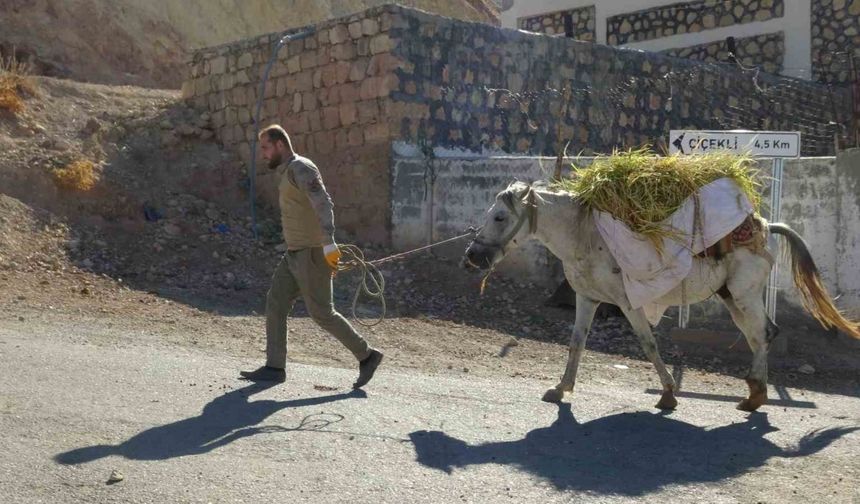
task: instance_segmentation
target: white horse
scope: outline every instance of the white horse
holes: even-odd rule
[[[562,261],[566,278],[576,293],[576,313],[566,369],[558,385],[546,391],[542,400],[549,402],[561,402],[565,393],[573,390],[579,363],[596,309],[602,301],[619,306],[638,337],[646,355],[655,367],[662,383],[663,393],[657,408],[673,409],[677,406],[675,382],[661,358],[650,325],[642,308],[633,309],[627,299],[620,269],[599,232],[589,210],[570,193],[515,182],[496,196],[496,200],[487,213],[486,223],[466,251],[467,263],[488,270],[501,260],[510,248],[535,237]],[[778,327],[767,317],[763,301],[763,293],[773,261],[766,249],[755,250],[747,247],[737,247],[721,258],[707,257],[694,259],[693,268],[682,284],[655,302],[660,305],[673,306],[700,302],[718,293],[735,323],[745,336],[753,353],[752,366],[746,379],[750,395],[738,404],[738,410],[755,411],[767,400],[767,355],[769,343],[778,335]],[[785,236],[791,249],[793,277],[809,312],[826,327],[836,327],[860,340],[860,329],[857,324],[844,318],[834,305],[822,284],[816,267],[802,237],[785,224],[768,223],[760,219],[759,239],[765,240],[768,232]]]

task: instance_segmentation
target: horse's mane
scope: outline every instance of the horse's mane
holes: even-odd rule
[[[507,198],[512,198],[521,199],[526,195],[526,191],[530,189],[534,190],[540,198],[541,195],[568,196],[572,203],[581,204],[581,200],[574,194],[559,188],[555,186],[551,183],[545,180],[540,180],[532,182],[528,182],[517,180],[513,180],[501,194]]]
[[[576,195],[568,191],[556,188],[549,182],[542,180],[531,182],[515,180],[509,184],[507,188],[500,193],[498,197],[510,207],[517,201],[523,202],[529,195],[529,191],[533,191],[535,203],[543,202],[547,203],[549,199],[553,200],[548,204],[556,204],[560,203],[578,207],[578,209],[583,211],[577,211],[575,221],[570,223],[577,229],[590,220],[584,218],[591,215],[591,210],[587,205],[583,205],[582,200]]]

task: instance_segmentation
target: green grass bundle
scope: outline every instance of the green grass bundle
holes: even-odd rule
[[[609,213],[623,222],[633,231],[652,241],[660,250],[663,237],[673,237],[673,231],[661,224],[684,204],[686,199],[694,194],[703,186],[720,178],[730,178],[735,182],[758,211],[761,199],[754,159],[749,156],[720,152],[692,156],[672,155],[663,157],[657,156],[645,149],[622,152],[616,151],[610,156],[597,157],[590,166],[580,169],[575,166],[570,178],[556,182],[559,188],[577,195],[584,204],[591,209]]]

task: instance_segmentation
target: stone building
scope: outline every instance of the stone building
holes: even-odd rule
[[[702,0],[683,2],[672,0],[507,0],[501,3],[503,26],[550,34],[565,34],[581,40],[665,53],[710,62],[729,62],[729,37],[734,38],[735,56],[742,65],[758,67],[768,72],[831,83],[847,83],[850,79],[850,54],[860,52],[860,0]],[[566,15],[570,26],[565,28]]]

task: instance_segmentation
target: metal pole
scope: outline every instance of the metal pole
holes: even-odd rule
[[[857,147],[860,143],[857,138],[860,138],[860,128],[858,128],[858,91],[857,74],[854,51],[852,48],[848,52],[850,75],[849,81],[851,85],[852,114],[851,123],[852,132],[851,135],[851,142],[852,146]]]
[[[690,307],[687,303],[679,306],[679,316],[678,327],[682,329],[686,329],[689,323]]]
[[[258,97],[256,105],[255,114],[253,118],[254,134],[251,140],[250,146],[249,195],[252,223],[252,229],[254,240],[258,240],[258,233],[256,217],[255,197],[256,187],[256,155],[258,135],[260,128],[260,119],[262,104],[265,93],[266,85],[271,69],[279,51],[285,44],[293,40],[300,40],[306,38],[315,32],[311,30],[307,31],[284,35],[275,46],[269,59],[262,78],[258,92]]]
[[[781,218],[781,202],[783,179],[784,160],[776,157],[773,161],[773,169],[771,187],[771,209],[769,219],[770,222],[779,222]],[[776,307],[777,301],[779,266],[779,261],[775,260],[770,273],[766,294],[765,304],[767,313],[771,320],[775,322]],[[778,254],[778,242],[775,234],[769,234],[769,248],[775,254],[775,259]]]
[[[685,281],[686,280],[682,280],[680,285],[681,289],[681,299],[682,303],[679,307],[678,318],[678,327],[681,329],[687,329],[689,322],[690,310],[690,306],[687,302],[686,288]],[[695,230],[694,233],[695,236]]]

